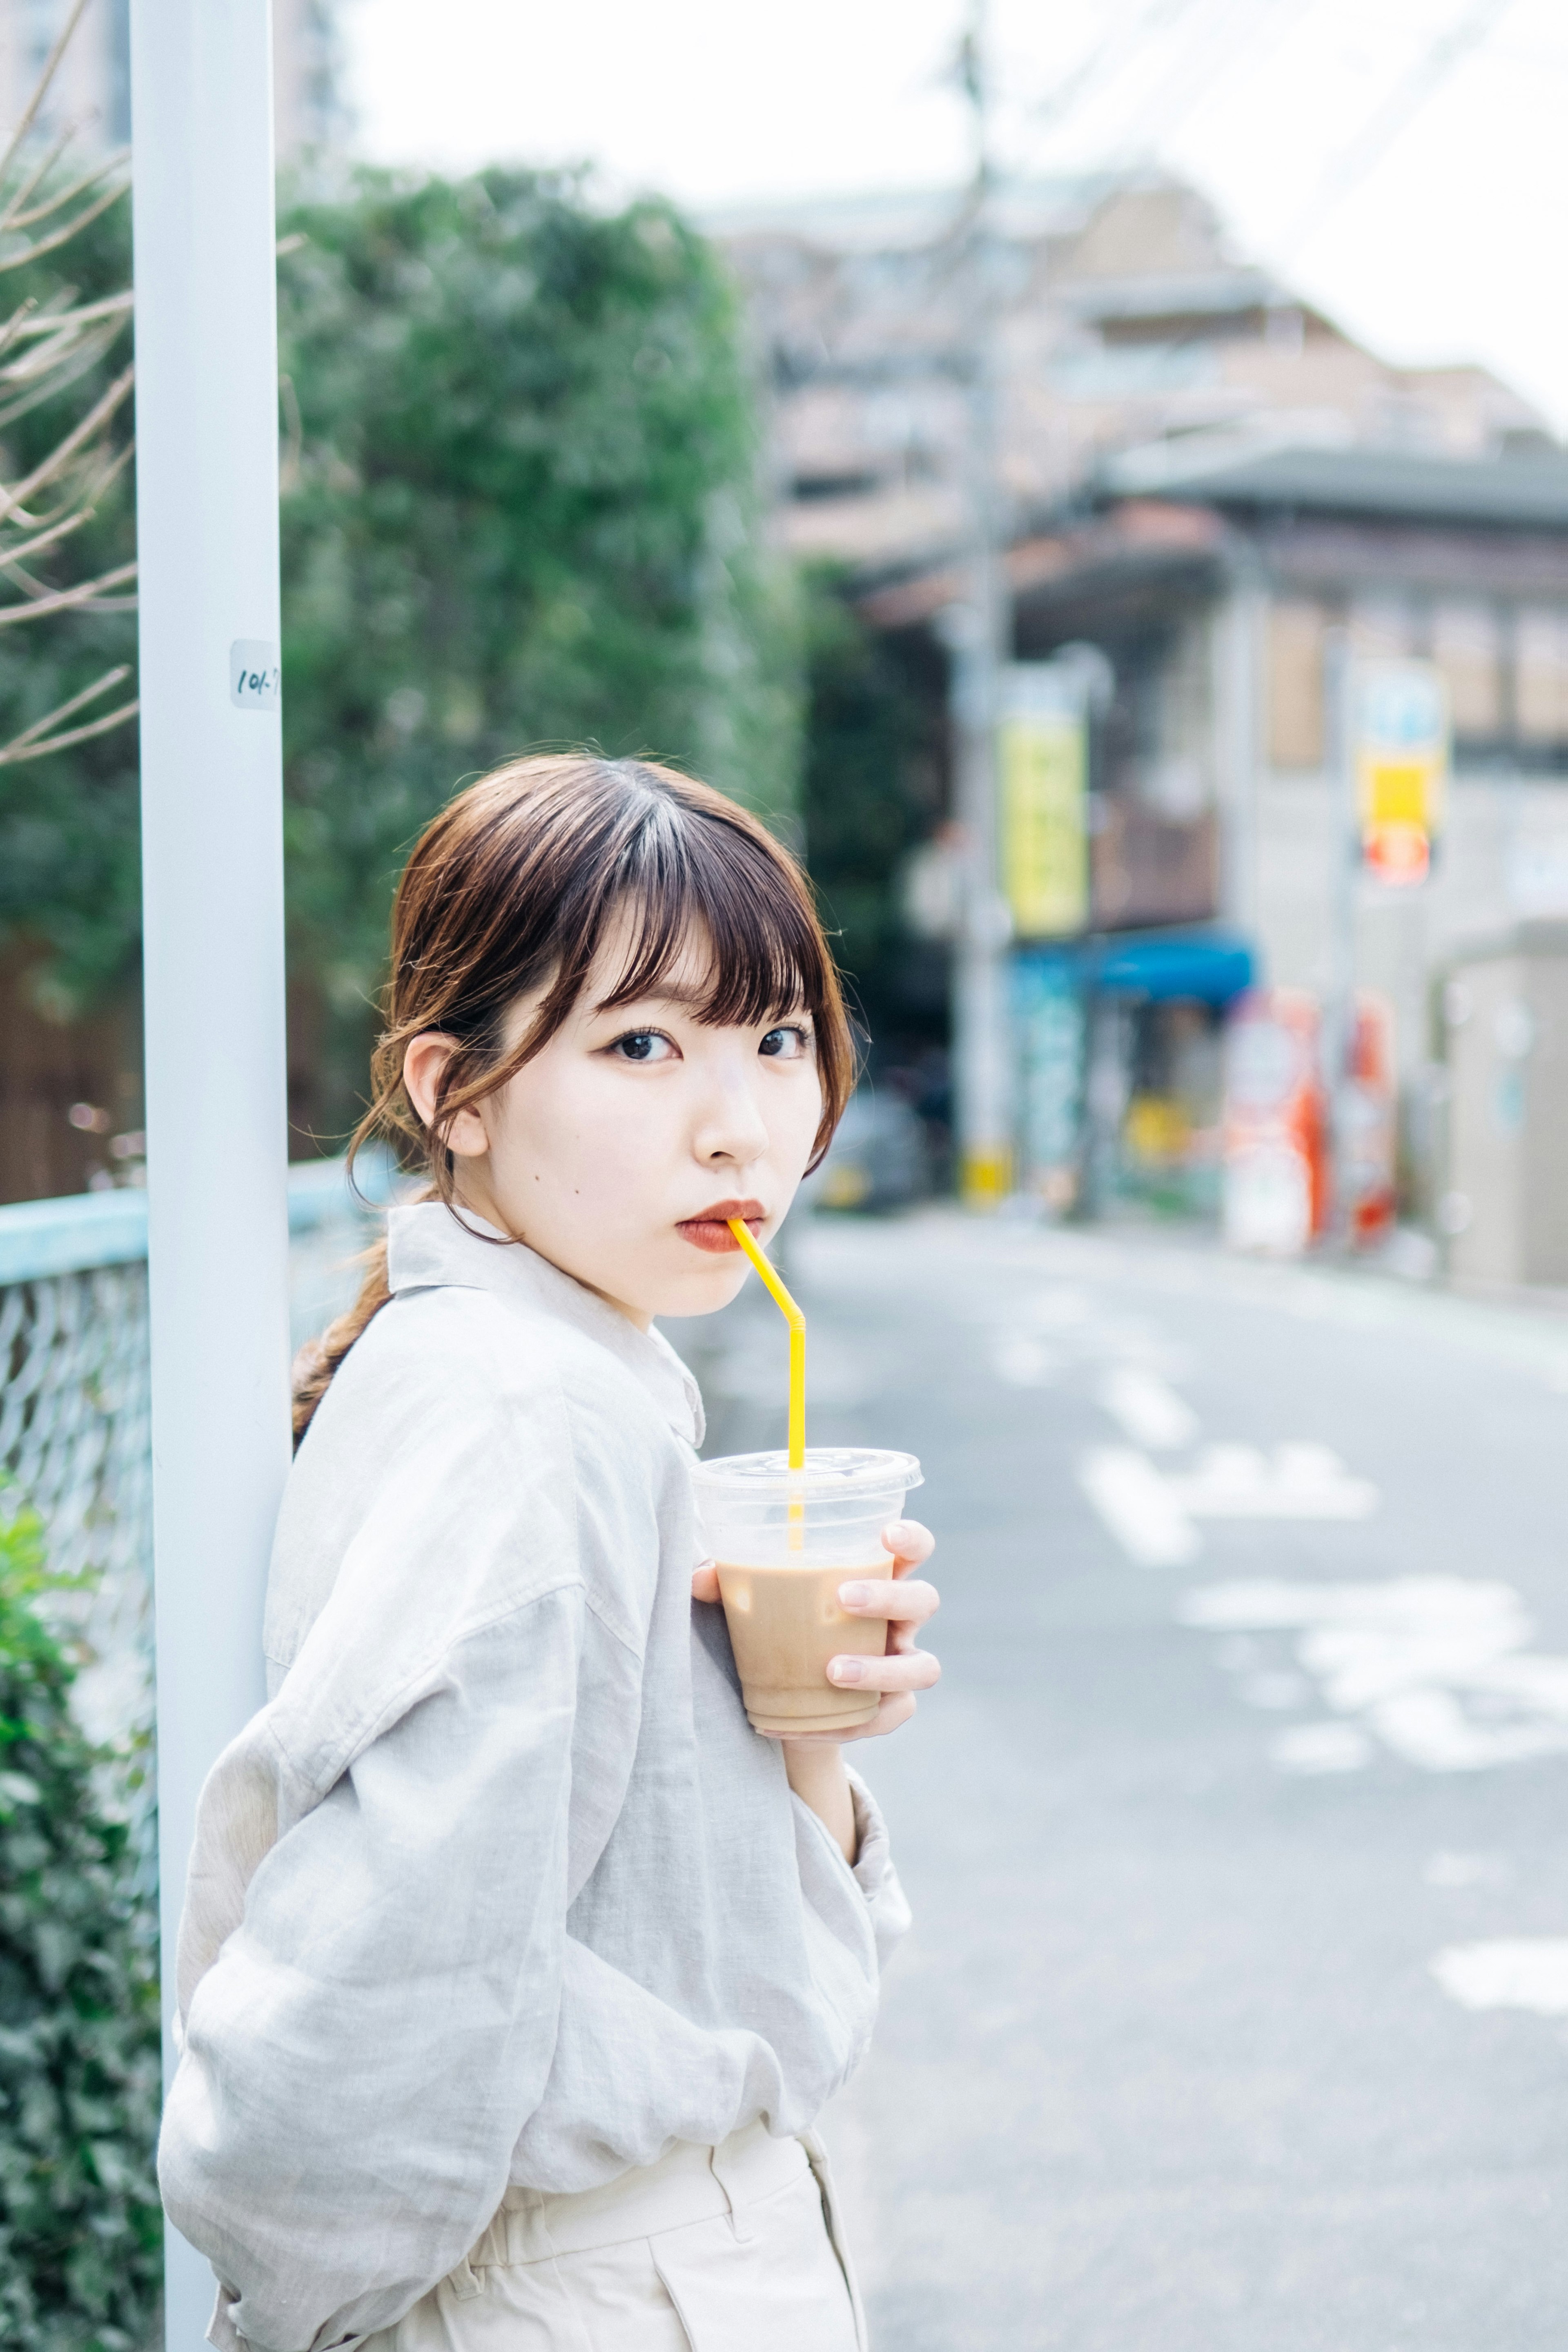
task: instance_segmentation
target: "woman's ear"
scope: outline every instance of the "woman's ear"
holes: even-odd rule
[[[458,1045],[458,1039],[439,1032],[423,1032],[411,1040],[405,1051],[403,1074],[405,1088],[420,1121],[428,1129],[434,1126],[437,1092],[444,1071]],[[448,1118],[440,1139],[451,1151],[464,1158],[479,1157],[489,1150],[489,1138],[478,1108],[470,1106],[458,1110]]]

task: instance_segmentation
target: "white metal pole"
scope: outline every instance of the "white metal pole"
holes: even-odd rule
[[[174,1942],[198,1788],[212,1760],[264,1698],[259,1631],[268,1546],[288,1463],[287,1163],[281,834],[275,233],[270,0],[132,0],[145,994],[161,1890],[165,2016],[173,1995]],[[169,2232],[167,2343],[173,2352],[199,2352],[212,2303],[212,2275],[191,2248]]]

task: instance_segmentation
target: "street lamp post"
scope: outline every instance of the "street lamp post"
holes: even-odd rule
[[[132,0],[144,947],[162,1943],[166,2020],[174,1998],[174,1945],[197,1792],[211,1762],[264,1698],[259,1634],[268,1546],[288,1463],[287,1160],[281,827],[276,299],[269,0]],[[172,2231],[167,2240],[167,2342],[171,2352],[199,2352],[214,2291],[205,2264]]]

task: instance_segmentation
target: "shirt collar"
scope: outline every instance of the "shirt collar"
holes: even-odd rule
[[[427,1287],[468,1287],[494,1292],[521,1312],[550,1316],[573,1327],[614,1354],[640,1381],[677,1435],[698,1447],[705,1435],[703,1408],[696,1380],[660,1331],[641,1332],[617,1309],[521,1243],[510,1240],[468,1210],[457,1214],[443,1202],[433,1201],[393,1207],[388,1213],[388,1287],[394,1295]]]

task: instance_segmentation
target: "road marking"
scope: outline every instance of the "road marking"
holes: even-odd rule
[[[1087,1291],[1069,1286],[1058,1286],[1036,1292],[1027,1300],[1024,1309],[1026,1319],[1038,1328],[1058,1331],[1078,1329],[1091,1321],[1100,1311],[1100,1301]]]
[[[1295,1633],[1294,1657],[1336,1716],[1358,1717],[1362,1730],[1407,1762],[1432,1772],[1472,1771],[1568,1752],[1568,1659],[1526,1652],[1534,1629],[1517,1591],[1503,1583],[1436,1576],[1352,1584],[1297,1584],[1264,1580],[1214,1585],[1187,1593],[1177,1612],[1181,1622],[1231,1636],[1268,1632]],[[1300,1733],[1331,1727],[1302,1726],[1279,1737],[1272,1752],[1283,1769],[1314,1769]]]
[[[1035,1388],[1051,1383],[1062,1368],[1063,1360],[1058,1351],[1027,1334],[1011,1334],[998,1344],[993,1360],[998,1375],[1011,1385]]]
[[[1354,1725],[1329,1720],[1295,1727],[1276,1736],[1269,1745],[1269,1758],[1279,1769],[1304,1775],[1337,1773],[1362,1769],[1373,1760],[1373,1743]]]
[[[1473,2011],[1516,2009],[1548,2017],[1568,2016],[1568,1938],[1532,1938],[1518,1937],[1453,1946],[1439,1952],[1430,1963],[1431,1973],[1452,2000]]]
[[[1192,1474],[1173,1483],[1181,1503],[1191,1517],[1201,1518],[1312,1520],[1360,1520],[1377,1509],[1379,1493],[1371,1481],[1352,1476],[1340,1458],[1326,1446],[1293,1442],[1277,1446],[1269,1458],[1256,1447],[1235,1444],[1213,1445],[1204,1452]]]
[[[1112,1534],[1136,1565],[1150,1567],[1183,1566],[1195,1559],[1201,1548],[1197,1531],[1173,1495],[1170,1483],[1146,1456],[1133,1448],[1105,1447],[1093,1450],[1080,1465],[1080,1486]]]
[[[1428,1858],[1422,1874],[1426,1885],[1447,1888],[1460,1888],[1481,1885],[1505,1885],[1512,1874],[1506,1858],[1500,1854],[1471,1853],[1439,1851]]]
[[[1295,1443],[1276,1448],[1271,1459],[1252,1446],[1217,1445],[1206,1449],[1190,1473],[1162,1470],[1145,1454],[1129,1446],[1093,1449],[1079,1466],[1080,1484],[1110,1531],[1135,1562],[1146,1566],[1183,1565],[1197,1557],[1201,1547],[1195,1522],[1201,1519],[1273,1521],[1343,1521],[1363,1519],[1377,1507],[1378,1491],[1368,1480],[1354,1478],[1327,1447]]]
[[[1100,1401],[1133,1443],[1156,1451],[1176,1449],[1194,1444],[1199,1433],[1199,1422],[1192,1408],[1155,1372],[1141,1366],[1124,1365],[1109,1372],[1100,1391]]]
[[[1264,1672],[1246,1675],[1237,1685],[1237,1694],[1247,1706],[1264,1710],[1286,1710],[1302,1706],[1312,1696],[1311,1686],[1301,1675],[1288,1672]]]

